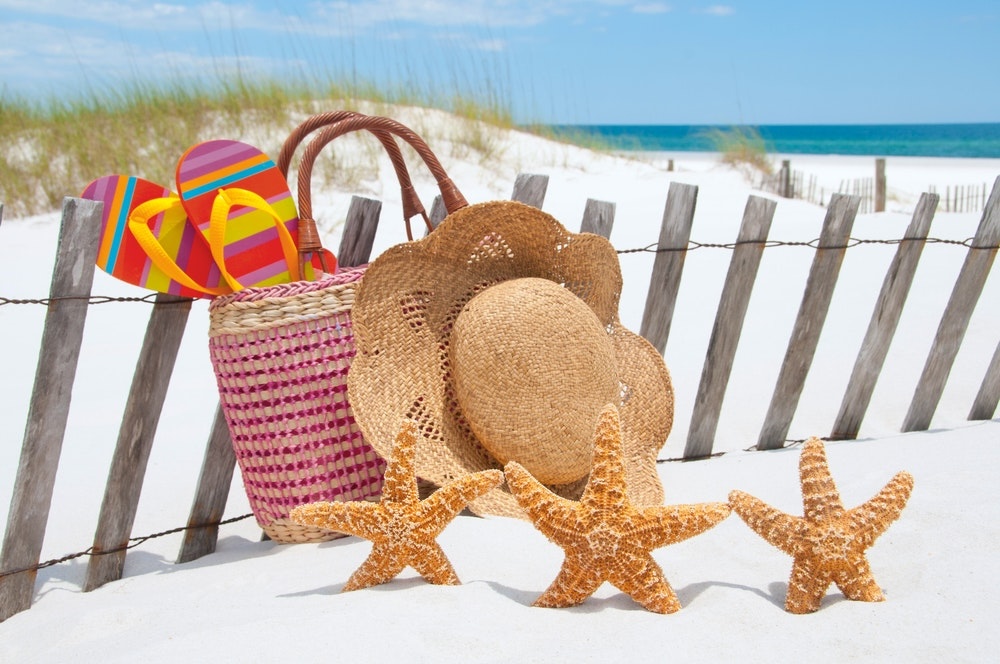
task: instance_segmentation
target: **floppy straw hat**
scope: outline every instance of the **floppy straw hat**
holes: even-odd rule
[[[659,353],[644,339],[623,327],[617,317],[622,281],[617,254],[607,239],[591,234],[571,234],[549,214],[517,202],[491,202],[467,207],[450,215],[426,238],[392,247],[371,263],[358,289],[352,315],[357,352],[348,376],[348,394],[357,422],[367,440],[382,457],[388,457],[401,420],[416,420],[423,438],[416,452],[416,473],[421,479],[439,486],[466,474],[518,461],[557,494],[578,500],[589,475],[594,427],[605,404],[613,403],[620,411],[630,500],[639,505],[662,505],[663,493],[654,463],[672,425],[673,395],[669,374]],[[495,489],[470,504],[473,513],[524,516],[506,489]]]

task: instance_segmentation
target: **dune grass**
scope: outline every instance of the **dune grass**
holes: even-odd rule
[[[335,109],[360,110],[361,106],[377,109],[389,104],[417,105],[448,110],[468,120],[450,140],[468,153],[477,152],[480,160],[490,159],[497,147],[497,127],[513,127],[511,108],[502,95],[448,94],[401,85],[390,90],[363,83],[303,83],[295,81],[256,81],[251,83],[238,79],[202,85],[171,83],[158,85],[132,84],[118,90],[69,99],[34,102],[0,95],[0,201],[5,202],[7,217],[27,216],[58,209],[64,196],[78,194],[88,181],[107,174],[134,175],[167,185],[173,182],[175,162],[187,148],[202,140],[224,136],[236,138],[272,134],[283,138],[294,125],[291,115]],[[363,177],[351,167],[337,163],[340,178]]]
[[[771,175],[773,171],[773,166],[769,160],[766,142],[758,130],[754,127],[741,125],[728,128],[712,128],[705,131],[703,135],[713,146],[715,150],[720,153],[722,161],[740,171],[747,177],[752,179],[761,175]]]

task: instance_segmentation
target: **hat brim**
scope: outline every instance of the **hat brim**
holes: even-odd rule
[[[356,420],[369,444],[383,457],[388,456],[401,420],[415,419],[423,439],[416,452],[416,473],[423,480],[440,486],[469,473],[503,466],[480,443],[463,417],[454,392],[449,361],[451,327],[467,302],[482,290],[503,281],[525,277],[545,278],[563,286],[587,303],[610,335],[621,384],[619,408],[630,498],[639,506],[663,504],[663,492],[656,469],[656,457],[672,427],[673,389],[662,357],[646,340],[623,327],[617,319],[622,280],[617,254],[607,239],[593,234],[571,234],[548,213],[516,202],[493,202],[470,206],[451,215],[427,238],[392,247],[372,262],[361,281],[351,315],[357,349],[348,377],[348,395]],[[523,518],[523,513],[506,489],[494,489],[469,505],[472,512]],[[549,486],[555,493],[576,500],[583,491],[587,476],[570,484]]]

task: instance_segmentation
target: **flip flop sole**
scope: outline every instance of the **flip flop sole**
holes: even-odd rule
[[[118,175],[109,175],[94,180],[84,190],[82,198],[104,202],[101,224],[101,236],[96,265],[109,274],[125,282],[155,291],[187,297],[211,297],[202,292],[177,283],[155,265],[128,228],[129,217],[135,208],[149,200],[174,196],[170,190],[160,185],[141,178]],[[183,208],[179,204],[149,219],[150,230],[168,255],[192,280],[209,288],[218,288],[221,281],[221,274],[204,239],[193,225],[189,223]]]
[[[220,189],[231,188],[245,189],[261,196],[273,209],[292,236],[297,241],[298,218],[295,204],[285,178],[272,160],[255,147],[238,141],[228,140],[213,140],[193,146],[181,157],[176,170],[177,187],[184,209],[197,228],[207,237],[213,204]],[[229,212],[224,241],[226,269],[244,287],[259,287],[294,281],[298,276],[290,273],[275,225],[275,220],[265,212],[244,206],[234,206]],[[311,265],[306,265],[306,279],[314,278]]]

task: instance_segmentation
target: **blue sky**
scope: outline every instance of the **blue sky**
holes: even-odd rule
[[[418,0],[260,1],[0,0],[0,93],[32,98],[63,97],[117,90],[132,80],[184,82],[198,76],[214,81],[238,71],[248,77],[357,78],[389,87],[407,82],[445,94],[498,95],[514,109],[517,121],[610,124],[789,124],[1000,122],[1000,4],[994,0],[908,1],[736,1],[708,2],[677,0]]]

